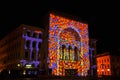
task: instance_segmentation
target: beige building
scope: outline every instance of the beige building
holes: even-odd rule
[[[42,29],[38,27],[30,26],[22,24],[23,25],[21,25],[13,31],[3,38],[0,42],[0,57],[1,55],[0,60],[0,70],[1,72],[4,68],[10,70],[10,69],[21,68],[25,69],[30,68],[35,68],[39,67],[40,62],[41,48],[42,41],[43,29]]]

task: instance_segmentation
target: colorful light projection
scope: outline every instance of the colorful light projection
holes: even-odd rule
[[[88,35],[88,25],[83,23],[72,20],[59,16],[55,15],[51,13],[50,15],[49,22],[50,20],[49,29],[49,43],[48,47],[49,51],[48,56],[49,68],[53,69],[52,70],[52,74],[55,75],[64,76],[69,73],[65,73],[69,70],[74,69],[73,71],[77,70],[77,75],[80,76],[86,76],[89,68],[89,53],[88,55],[89,48],[88,44],[89,40]],[[68,69],[67,70],[67,71],[64,70]]]

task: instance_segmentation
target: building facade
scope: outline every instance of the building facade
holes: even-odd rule
[[[107,52],[97,55],[97,59],[96,57],[97,63],[97,72],[98,76],[120,76],[120,56],[116,55],[113,55],[115,54],[110,52]]]
[[[90,65],[89,76],[97,76],[97,65],[96,61],[97,49],[96,44],[97,40],[95,39],[90,39],[89,42],[89,53]]]
[[[0,63],[4,63],[3,64],[2,66],[0,65],[2,71],[2,68],[3,67],[9,70],[12,69],[20,68],[27,69],[37,68],[38,67],[47,72],[51,72],[50,74],[58,76],[72,76],[70,75],[79,76],[88,76],[88,71],[90,70],[89,43],[88,28],[88,24],[75,20],[71,18],[71,19],[58,14],[52,13],[50,13],[45,20],[47,20],[47,22],[46,24],[44,23],[45,30],[32,26],[22,25],[19,27],[14,31],[0,41],[0,53],[2,61],[0,61]],[[23,72],[23,74],[28,74],[29,72],[28,73],[25,69]]]
[[[40,59],[39,60],[41,53],[40,55],[42,41],[43,29],[37,28],[39,27],[30,26],[22,24],[23,25],[21,25],[12,32],[10,33],[6,36],[0,41],[0,56],[3,56],[1,57],[0,58],[1,59],[0,63],[3,63],[0,66],[1,68],[0,69],[3,70],[4,68],[8,70],[21,68],[24,69],[31,69],[39,67]],[[26,74],[26,71],[22,72],[25,74]]]
[[[49,14],[49,19],[48,19],[49,24],[46,29],[46,34],[48,34],[47,38],[46,38],[45,42],[47,46],[45,48],[45,52],[47,55],[47,60],[46,60],[48,68],[51,72],[52,75],[63,76],[68,76],[72,75],[81,76],[86,76],[88,75],[88,71],[90,67],[89,60],[89,46],[88,29],[88,25],[85,23],[84,23],[74,20],[64,17],[63,16],[52,13]]]

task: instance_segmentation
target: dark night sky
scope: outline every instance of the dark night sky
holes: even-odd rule
[[[113,50],[119,48],[120,42],[119,36],[120,32],[119,27],[120,22],[119,24],[120,18],[119,11],[119,4],[118,6],[117,2],[97,2],[79,1],[73,1],[67,0],[65,1],[53,0],[53,2],[49,0],[46,0],[46,2],[28,2],[30,1],[24,2],[20,2],[18,1],[11,4],[12,3],[8,2],[1,3],[0,10],[0,39],[2,38],[10,32],[21,24],[26,24],[36,26],[40,26],[41,28],[40,21],[42,20],[41,17],[42,16],[50,10],[55,10],[69,14],[74,16],[80,16],[78,17],[82,20],[87,22],[89,26],[89,37],[98,39],[97,44],[97,49],[98,53],[102,53],[101,52]]]

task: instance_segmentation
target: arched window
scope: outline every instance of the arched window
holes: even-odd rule
[[[62,60],[66,59],[65,58],[65,47],[66,49],[65,45],[62,45]]]
[[[72,47],[70,45],[68,48],[68,58],[69,56],[68,60],[71,60],[71,56],[72,52],[71,54]]]
[[[77,61],[78,59],[78,50],[76,46],[74,49],[74,60]]]

